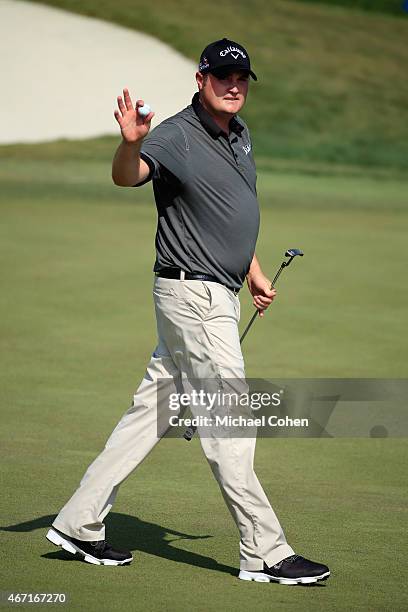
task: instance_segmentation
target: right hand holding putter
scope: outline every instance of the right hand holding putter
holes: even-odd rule
[[[148,105],[145,105],[143,100],[137,100],[134,108],[128,89],[123,89],[123,96],[118,96],[117,101],[119,110],[115,110],[114,115],[120,127],[123,139],[126,143],[135,143],[141,140],[146,136],[150,129],[150,124],[154,114]]]

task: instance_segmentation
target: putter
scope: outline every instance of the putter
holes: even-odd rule
[[[285,253],[285,257],[289,257],[289,260],[282,262],[271,284],[271,289],[274,287],[276,282],[284,268],[289,266],[293,259],[297,256],[303,256],[304,254],[302,250],[298,249],[288,249]],[[257,309],[246,327],[240,338],[240,343],[241,345],[251,327],[256,319],[260,311]],[[197,426],[189,426],[186,430],[183,436],[187,441],[191,441],[197,429]]]

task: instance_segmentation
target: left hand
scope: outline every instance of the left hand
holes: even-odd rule
[[[258,309],[260,317],[264,316],[264,312],[272,302],[276,295],[276,289],[271,287],[271,281],[260,272],[257,274],[247,276],[247,282],[249,290],[253,297],[253,305]]]

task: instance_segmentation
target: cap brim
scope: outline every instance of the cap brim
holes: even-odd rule
[[[254,81],[258,80],[256,75],[253,71],[238,65],[234,64],[231,64],[227,65],[219,66],[211,70],[211,69],[206,70],[205,72],[209,72],[213,74],[217,77],[217,72],[222,72],[222,71],[227,69],[232,71],[237,70],[243,70],[247,72],[251,76]]]

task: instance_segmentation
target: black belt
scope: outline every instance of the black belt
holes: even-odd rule
[[[173,279],[186,280],[196,280],[214,282],[221,284],[231,290],[236,296],[240,290],[221,282],[214,276],[202,273],[194,273],[184,272],[180,269],[172,268],[167,268],[155,272],[155,276],[158,277]]]

